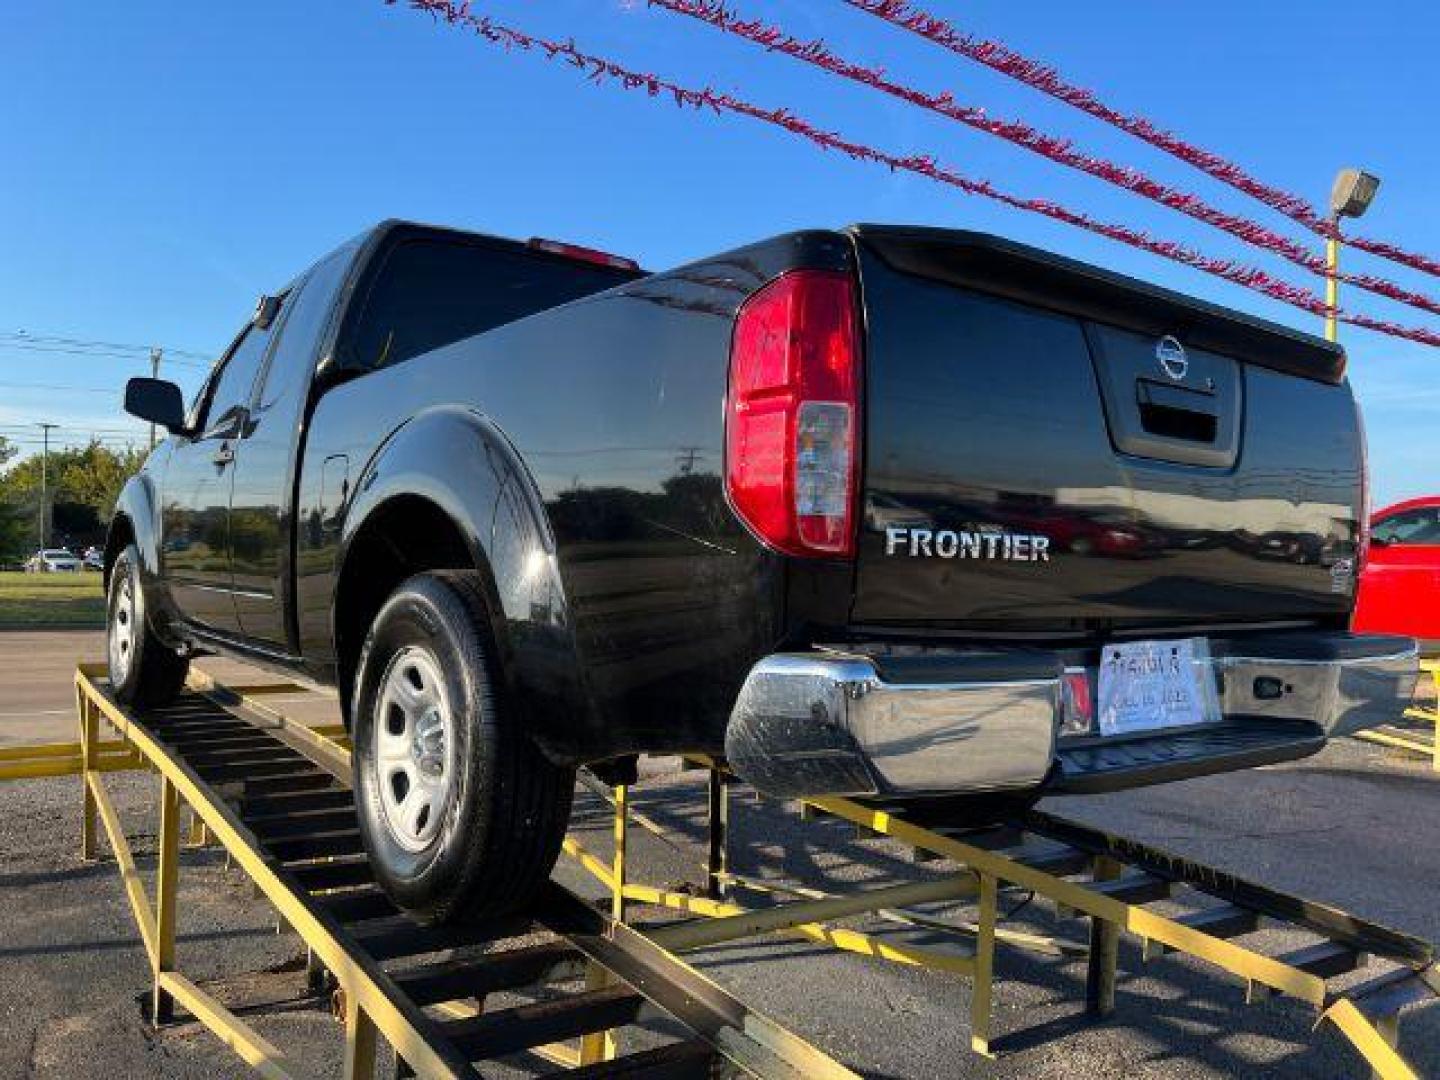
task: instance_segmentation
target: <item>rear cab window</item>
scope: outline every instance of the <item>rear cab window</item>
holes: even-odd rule
[[[437,236],[426,236],[398,241],[384,256],[365,296],[346,349],[347,365],[368,372],[398,364],[424,353],[573,300],[624,284],[641,275],[631,271],[594,265],[500,241],[489,243]]]

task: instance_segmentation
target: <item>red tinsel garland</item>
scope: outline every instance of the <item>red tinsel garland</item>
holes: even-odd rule
[[[1178,158],[1267,205],[1324,237],[1337,236],[1336,226],[1303,198],[1255,179],[1236,164],[1176,136],[1144,118],[1125,114],[1100,101],[1092,92],[1066,82],[1054,68],[1028,58],[1000,43],[961,33],[949,23],[902,0],[844,0],[848,4],[1012,78],[1100,119]],[[1385,242],[1358,236],[1345,236],[1345,242],[1352,247],[1440,277],[1440,260]]]
[[[452,25],[465,25],[484,41],[508,49],[542,52],[548,60],[558,60],[582,71],[594,82],[615,81],[628,90],[642,90],[652,97],[666,95],[678,105],[734,113],[781,128],[826,149],[835,149],[854,159],[886,165],[893,170],[904,170],[1020,210],[1036,213],[1136,247],[1246,287],[1316,315],[1329,315],[1330,309],[1315,292],[1275,278],[1260,269],[1208,256],[1174,241],[1156,239],[1129,227],[1099,221],[1047,200],[1020,197],[1004,192],[986,181],[970,179],[924,155],[896,155],[820,129],[785,108],[767,109],[711,88],[691,89],[649,73],[636,72],[609,60],[581,52],[572,41],[560,42],[531,35],[472,12],[469,0],[383,0],[387,5],[404,4]],[[1336,311],[1335,318],[1347,323],[1440,348],[1440,333]]]
[[[1021,122],[991,118],[983,109],[958,103],[950,93],[931,94],[890,79],[882,69],[852,63],[829,50],[821,40],[802,41],[760,20],[744,20],[731,12],[718,0],[647,0],[650,4],[706,23],[735,36],[810,64],[830,73],[873,88],[1036,153],[1052,161],[1086,173],[1210,225],[1245,242],[1278,255],[1316,275],[1328,277],[1325,259],[1305,246],[1250,219],[1222,211],[1196,195],[1164,185],[1134,169],[1076,151],[1069,140],[1048,136]],[[1338,280],[1435,314],[1440,314],[1440,301],[1377,276],[1338,272]]]

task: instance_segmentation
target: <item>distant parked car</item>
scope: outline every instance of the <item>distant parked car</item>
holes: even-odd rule
[[[1440,495],[1411,499],[1382,509],[1372,517],[1371,548],[1362,572],[1354,624],[1356,630],[1396,633],[1416,637],[1427,651],[1440,650]]]
[[[88,571],[103,572],[104,567],[103,560],[103,551],[99,547],[92,545],[83,552],[81,557],[84,570]]]
[[[26,564],[26,570],[30,572],[80,572],[82,568],[81,560],[67,549],[43,549],[30,558]]]

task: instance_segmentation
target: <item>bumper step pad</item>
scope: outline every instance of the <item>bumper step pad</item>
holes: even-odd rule
[[[1059,748],[1059,772],[1047,793],[1097,793],[1303,758],[1322,749],[1327,739],[1317,725],[1296,721],[1244,718],[1202,728],[1158,733],[1122,741]]]

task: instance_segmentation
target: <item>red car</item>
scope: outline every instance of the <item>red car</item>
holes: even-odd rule
[[[1356,631],[1380,631],[1417,637],[1425,651],[1440,649],[1440,496],[1424,496],[1395,504],[1376,513],[1372,518],[1371,544],[1368,559],[1363,569],[1354,625]]]

